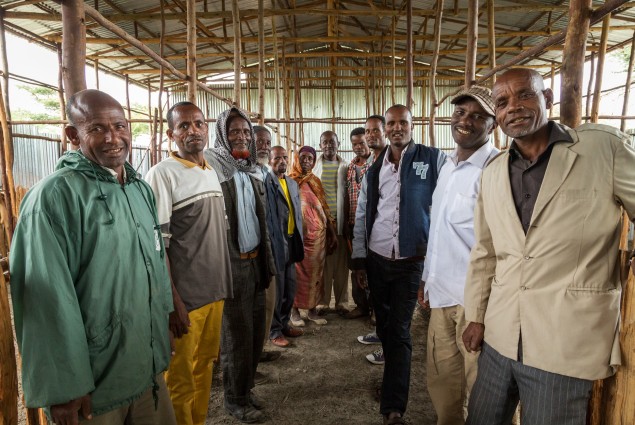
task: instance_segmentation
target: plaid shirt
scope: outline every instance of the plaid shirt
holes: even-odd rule
[[[348,166],[346,183],[346,187],[348,192],[350,212],[349,217],[349,224],[354,226],[358,197],[361,189],[363,176],[373,162],[372,155],[366,160],[360,157],[354,158]],[[359,165],[360,161],[363,164]]]

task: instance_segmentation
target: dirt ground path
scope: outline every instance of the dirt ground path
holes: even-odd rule
[[[282,355],[277,361],[260,364],[258,370],[269,377],[266,383],[256,386],[255,393],[266,404],[264,411],[269,418],[266,424],[287,425],[297,424],[326,425],[344,424],[351,425],[382,425],[376,393],[381,384],[383,366],[371,365],[364,356],[380,346],[357,343],[356,337],[372,331],[370,324],[362,319],[346,320],[334,313],[326,316],[328,324],[322,327],[307,323],[304,336],[294,339],[291,348],[279,349],[269,344],[264,349],[282,351]],[[412,324],[413,350],[411,384],[408,408],[405,418],[411,425],[433,425],[437,420],[425,386],[426,377],[425,373],[426,338],[429,315],[424,312],[415,314]],[[206,425],[215,424],[240,424],[225,412],[223,406],[221,373],[215,373]]]

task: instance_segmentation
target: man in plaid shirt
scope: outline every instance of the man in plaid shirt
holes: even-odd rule
[[[344,210],[345,223],[344,230],[344,236],[346,240],[349,251],[349,260],[352,245],[353,231],[357,201],[361,188],[363,176],[373,161],[370,149],[365,139],[365,130],[362,126],[351,131],[350,137],[352,149],[356,156],[348,166],[346,181],[346,188]],[[369,316],[370,312],[370,306],[366,290],[352,283],[352,294],[357,307],[353,310],[346,314],[345,318],[352,319]]]

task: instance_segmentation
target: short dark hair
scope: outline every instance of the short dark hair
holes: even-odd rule
[[[407,110],[409,115],[410,115],[411,120],[413,119],[413,115],[411,110],[407,106],[400,104],[396,104],[394,105],[393,105],[386,110],[386,113],[392,109],[403,109]]]
[[[169,108],[166,115],[166,119],[168,124],[168,128],[172,130],[174,129],[173,112],[177,107],[186,106],[191,106],[189,105],[196,107],[200,110],[194,103],[187,101],[182,101],[176,103]]]
[[[262,131],[268,132],[270,136],[271,134],[271,133],[266,127],[258,125],[254,125],[256,126],[253,126],[254,134],[256,134]]]
[[[350,137],[351,141],[353,136],[364,135],[365,133],[365,129],[362,127],[357,127],[352,130],[350,134]]]
[[[384,116],[382,115],[375,115],[377,114],[369,116],[366,120],[366,124],[369,120],[374,119],[376,119],[380,121],[382,126],[382,129],[385,128],[386,121]]]

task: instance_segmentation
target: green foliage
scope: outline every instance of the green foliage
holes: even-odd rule
[[[133,140],[137,137],[141,135],[150,135],[150,125],[147,123],[132,123],[131,126]],[[147,115],[138,111],[147,111],[147,106],[136,103],[131,105],[131,119],[148,119]]]
[[[628,66],[631,55],[631,50],[630,46],[624,48],[617,51],[611,53],[611,55],[617,59],[620,64],[620,72],[625,72],[628,70]]]
[[[19,89],[24,92],[33,99],[34,103],[39,104],[40,108],[35,107],[31,110],[19,109],[11,112],[14,119],[33,120],[60,119],[60,105],[58,92],[56,90],[44,87],[25,85],[18,85]]]

